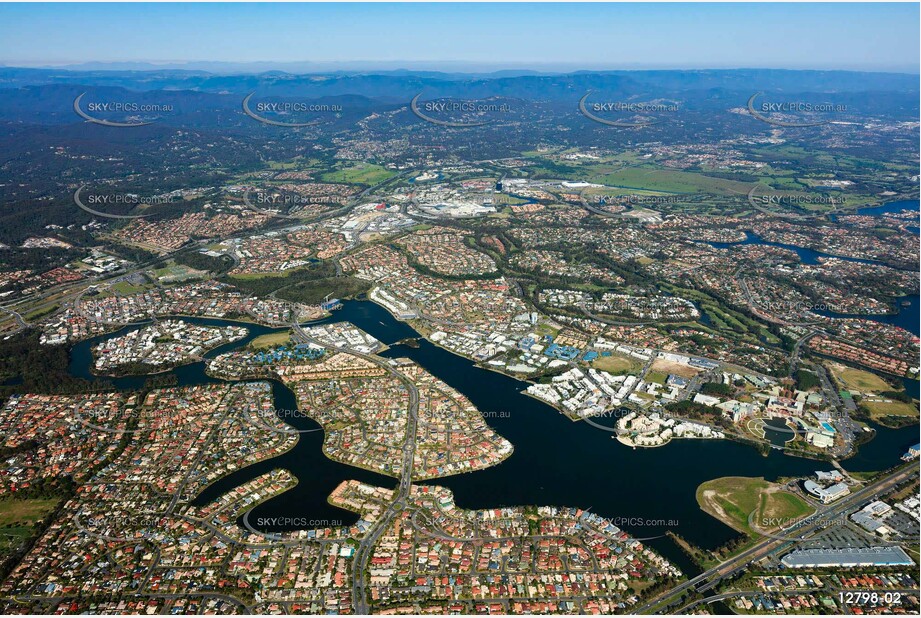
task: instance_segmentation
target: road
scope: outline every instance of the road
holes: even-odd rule
[[[779,549],[795,543],[791,541],[767,537],[748,549],[691,579],[654,598],[642,606],[636,609],[635,613],[645,613],[666,600],[691,589],[701,592],[714,588],[722,579],[732,576],[746,568],[748,564],[756,561]],[[788,533],[797,532],[801,538],[828,525],[829,520],[850,510],[855,510],[860,505],[873,499],[907,478],[918,473],[915,465],[908,465],[900,468],[886,476],[831,505],[821,511],[821,517],[811,518],[789,529]]]
[[[0,310],[9,314],[13,316],[16,321],[18,325],[16,329],[4,333],[5,336],[9,336],[14,335],[25,329],[29,327],[29,325],[22,317],[19,313],[12,309],[6,307],[0,306]]]
[[[793,377],[800,359],[802,347],[807,341],[821,332],[817,330],[811,330],[807,334],[799,339],[795,344],[790,356],[788,373],[788,377]]]
[[[55,313],[65,310],[72,304],[78,312],[82,312],[80,306],[81,299],[92,287],[115,283],[121,279],[144,271],[181,253],[198,250],[212,243],[214,238],[190,242],[178,249],[136,264],[129,270],[95,276],[77,281],[64,283],[50,287],[37,294],[17,299],[0,306],[0,310],[10,314],[17,320],[18,325],[16,329],[6,332],[4,336],[16,334],[30,327],[20,316],[20,312],[39,311],[56,303],[61,305]],[[341,208],[321,214],[307,220],[298,220],[298,224],[309,222],[314,223],[347,213],[364,199],[382,186],[412,172],[407,171],[369,187],[352,197],[346,205]],[[238,264],[239,258],[230,252],[228,255]],[[116,325],[123,323],[102,321],[107,324]],[[15,310],[14,307],[28,307],[28,311],[24,309]],[[69,301],[71,293],[75,296]],[[42,317],[47,319],[52,314]]]
[[[369,615],[367,574],[369,561],[376,543],[398,514],[406,507],[412,484],[412,477],[418,424],[419,392],[416,386],[404,375],[396,370],[385,360],[379,357],[361,353],[345,347],[331,346],[309,336],[299,323],[292,325],[296,338],[305,343],[310,343],[357,356],[382,368],[395,377],[407,388],[410,397],[399,484],[394,493],[392,502],[360,542],[353,558],[353,602],[355,613],[361,615]]]

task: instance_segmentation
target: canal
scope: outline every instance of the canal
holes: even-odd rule
[[[781,477],[807,475],[829,465],[773,452],[764,457],[753,448],[730,441],[676,440],[660,448],[634,450],[616,441],[610,433],[580,422],[573,422],[549,406],[522,393],[528,384],[484,368],[421,339],[417,348],[397,344],[382,355],[388,357],[408,357],[469,398],[483,413],[488,423],[515,446],[514,454],[496,467],[430,482],[452,489],[459,507],[473,509],[520,505],[578,506],[609,518],[638,538],[642,538],[690,574],[697,570],[665,533],[671,530],[701,547],[713,548],[735,537],[737,533],[698,508],[695,491],[702,482],[723,476]],[[299,480],[297,487],[256,507],[250,521],[265,517],[311,520],[321,525],[348,525],[358,520],[355,514],[327,504],[327,497],[342,480],[354,479],[389,488],[396,486],[395,479],[328,460],[321,451],[323,433],[314,421],[304,418],[284,419],[303,432],[297,445],[285,454],[237,471],[208,487],[194,502],[200,505],[269,470],[280,467],[290,470]],[[878,436],[843,464],[847,470],[864,471],[883,469],[896,464],[909,446],[917,442],[917,426],[896,430],[878,428]],[[407,325],[396,320],[383,308],[368,301],[349,301],[327,321],[349,321],[388,345],[418,334]],[[71,372],[76,376],[90,380],[91,348],[97,342],[141,327],[135,324],[108,335],[77,343],[71,350]],[[180,386],[221,382],[205,374],[204,361],[174,369]],[[294,393],[278,381],[273,383],[276,410],[292,410],[297,408]],[[278,329],[250,325],[248,338],[211,351],[208,358],[246,344],[255,337]],[[111,379],[119,389],[141,389],[145,376]],[[228,322],[216,319],[182,318],[198,324],[223,325]]]

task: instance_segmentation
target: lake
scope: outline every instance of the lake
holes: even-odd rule
[[[429,482],[451,488],[461,508],[476,509],[518,505],[550,505],[582,507],[609,518],[638,538],[642,538],[690,574],[698,571],[664,533],[670,530],[705,548],[713,548],[735,537],[737,533],[699,509],[694,493],[701,483],[722,476],[756,476],[772,480],[786,476],[799,476],[831,468],[828,464],[772,452],[766,457],[752,447],[726,440],[676,440],[660,448],[634,450],[616,441],[610,433],[581,422],[573,422],[553,408],[523,393],[527,383],[484,369],[423,339],[417,348],[399,345],[382,354],[387,357],[408,357],[469,398],[483,413],[488,423],[515,446],[514,454],[496,467]],[[321,452],[322,431],[302,433],[298,444],[285,454],[234,472],[206,489],[195,501],[199,505],[275,467],[288,468],[299,480],[297,487],[256,507],[250,520],[260,517],[298,518],[347,525],[357,520],[357,515],[329,505],[325,499],[342,480],[354,479],[393,489],[397,480],[328,460]],[[349,321],[388,345],[418,334],[378,305],[367,301],[349,301],[327,321]],[[880,470],[896,464],[908,447],[917,442],[917,426],[896,430],[879,429],[877,437],[843,465],[850,471]],[[78,343],[72,349],[71,369],[74,375],[90,379],[91,348],[98,340],[119,335],[137,326],[131,326],[112,334]],[[205,375],[203,361],[175,369],[180,386],[219,381]],[[273,382],[276,409],[296,409],[294,393],[279,382]],[[277,329],[247,325],[251,332],[247,338],[208,353],[207,358],[244,344],[254,337]],[[143,376],[114,379],[120,389],[136,389],[143,385]],[[320,429],[311,419],[285,419],[299,429]],[[191,323],[225,325],[224,320],[187,318]]]

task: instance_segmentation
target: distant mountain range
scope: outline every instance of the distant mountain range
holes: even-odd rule
[[[918,116],[919,84],[918,75],[843,71],[805,71],[762,69],[712,70],[660,70],[616,71],[549,74],[511,70],[487,75],[403,70],[376,73],[338,72],[296,74],[277,70],[258,73],[221,74],[207,71],[166,68],[147,70],[86,70],[0,67],[0,120],[46,123],[71,122],[76,119],[70,108],[76,95],[89,91],[89,98],[125,98],[129,91],[137,102],[171,103],[180,111],[194,109],[238,109],[243,96],[255,92],[260,97],[319,99],[344,96],[366,98],[381,106],[404,105],[420,92],[426,99],[446,97],[472,99],[496,97],[570,106],[590,90],[604,100],[631,101],[669,100],[679,102],[683,110],[704,111],[741,107],[755,92],[765,92],[774,100],[821,100],[844,105],[853,110],[866,110],[867,115],[914,119]]]
[[[86,69],[0,67],[0,88],[13,88],[33,85],[56,84],[109,85],[135,90],[188,90],[244,93],[256,88],[307,96],[320,96],[334,94],[358,94],[373,96],[415,93],[419,86],[466,91],[470,94],[500,94],[503,90],[508,96],[551,97],[574,88],[621,89],[630,92],[708,90],[777,90],[791,92],[815,92],[918,91],[918,74],[840,71],[805,71],[761,69],[596,71],[578,71],[566,73],[546,73],[512,70],[489,73],[450,73],[431,71],[394,70],[373,72],[365,71],[288,72],[275,69],[256,72],[213,72],[198,70],[150,67],[144,70],[121,68],[117,65],[87,65]]]

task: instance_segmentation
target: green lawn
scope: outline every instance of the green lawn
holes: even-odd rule
[[[337,182],[341,183],[374,185],[393,177],[395,173],[381,166],[367,163],[360,163],[350,167],[341,169],[323,174],[322,179],[328,182]]]
[[[25,499],[5,498],[0,500],[0,528],[23,526],[29,526],[42,519],[55,508],[61,500],[57,498],[41,499]]]
[[[621,375],[633,373],[638,373],[642,368],[642,364],[635,359],[613,354],[609,356],[600,356],[591,362],[591,366],[596,369],[610,373],[614,375]]]
[[[712,177],[696,173],[650,167],[629,167],[615,171],[592,175],[587,179],[591,182],[636,190],[678,194],[685,193],[691,194],[704,193],[745,196],[752,186],[747,183]]]
[[[774,522],[790,522],[811,514],[814,510],[798,496],[789,492],[782,490],[781,486],[761,478],[735,477],[723,477],[701,484],[697,491],[697,500],[702,510],[722,521],[733,528],[751,536],[760,536],[749,524],[749,517],[754,513],[754,520],[760,529],[769,531],[780,527],[775,524],[760,525],[765,521]]]
[[[291,336],[290,331],[285,330],[277,333],[270,333],[254,338],[249,344],[250,347],[254,349],[271,348],[287,344],[290,340]]]

